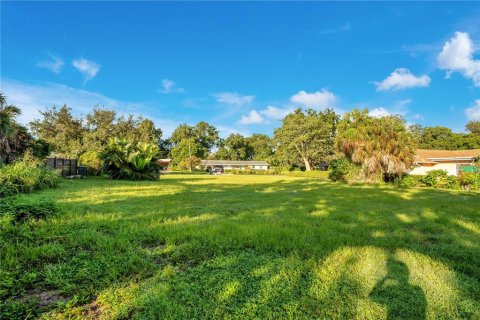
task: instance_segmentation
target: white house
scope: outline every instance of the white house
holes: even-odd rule
[[[462,166],[471,166],[480,155],[480,149],[464,150],[436,150],[418,149],[415,156],[414,168],[409,173],[413,175],[425,175],[428,171],[435,170],[445,170],[450,175],[457,176],[460,171]]]
[[[202,164],[206,169],[215,170],[222,170],[222,171],[235,169],[240,170],[244,170],[247,168],[254,170],[268,170],[269,164],[265,161],[246,161],[224,160],[202,160]]]

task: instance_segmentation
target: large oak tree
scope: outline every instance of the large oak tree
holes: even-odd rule
[[[297,109],[285,117],[280,128],[275,129],[274,138],[277,145],[277,151],[284,156],[285,161],[290,164],[295,162],[300,161],[304,164],[307,172],[322,162],[329,161],[334,154],[334,138],[339,117],[331,108],[324,111],[317,111],[310,109],[304,111]]]

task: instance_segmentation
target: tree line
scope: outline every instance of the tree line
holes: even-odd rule
[[[0,157],[4,160],[13,155],[20,155],[27,150],[40,149],[55,156],[75,158],[99,171],[102,164],[98,156],[109,144],[110,139],[116,138],[136,145],[140,143],[153,144],[158,147],[159,156],[172,158],[174,168],[185,169],[198,164],[201,159],[246,160],[266,160],[274,167],[312,170],[323,164],[345,158],[366,180],[383,175],[394,175],[407,170],[413,162],[414,153],[417,148],[454,150],[480,148],[480,121],[470,121],[466,127],[469,133],[455,133],[445,127],[422,127],[418,125],[407,127],[403,118],[398,116],[371,117],[367,109],[361,110],[356,109],[341,116],[331,109],[319,111],[311,109],[297,109],[285,117],[274,131],[273,137],[263,134],[256,134],[246,137],[235,132],[222,139],[216,127],[202,120],[194,125],[180,124],[169,137],[163,137],[163,131],[151,120],[140,116],[120,115],[114,110],[95,107],[85,116],[75,117],[67,104],[59,108],[53,107],[40,112],[40,118],[29,123],[28,128],[19,124],[15,118],[21,113],[19,108],[7,104],[5,96],[1,95],[0,106]]]

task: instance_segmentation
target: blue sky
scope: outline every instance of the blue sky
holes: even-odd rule
[[[374,115],[402,114],[408,123],[419,123],[426,126],[443,125],[461,132],[469,119],[480,119],[480,3],[411,2],[406,4],[369,2],[338,3],[250,2],[208,2],[198,3],[176,2],[83,2],[7,2],[1,1],[1,89],[10,101],[23,109],[22,121],[26,122],[38,116],[37,110],[66,103],[78,114],[84,114],[96,105],[113,108],[121,112],[143,115],[152,119],[168,134],[180,123],[193,123],[204,120],[216,125],[224,136],[235,131],[246,135],[256,132],[271,134],[283,116],[295,107],[312,107],[318,109],[330,106],[342,113],[356,107],[368,107]]]

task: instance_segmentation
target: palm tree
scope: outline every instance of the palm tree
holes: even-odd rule
[[[388,116],[377,118],[368,115],[368,110],[360,110],[354,109],[353,111],[345,114],[344,119],[340,122],[336,139],[336,146],[349,160],[361,166],[364,179],[368,181],[377,181],[386,178],[390,178],[400,176],[408,171],[413,163],[413,159],[416,148],[413,136],[406,130],[403,119],[398,116]]]
[[[8,105],[5,96],[0,92],[0,160],[6,158],[11,152],[19,147],[22,141],[22,137],[26,134],[25,128],[16,123],[15,118],[21,114],[21,110],[17,107],[13,105]]]

